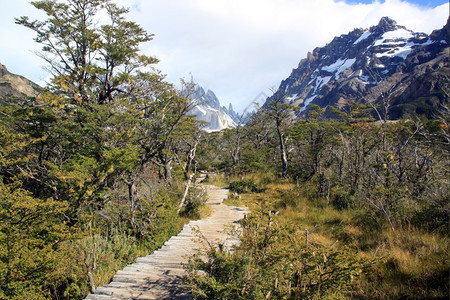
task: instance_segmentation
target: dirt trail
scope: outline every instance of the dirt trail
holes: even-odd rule
[[[190,299],[189,294],[183,288],[182,283],[186,275],[182,264],[187,262],[188,257],[196,252],[202,245],[198,238],[197,230],[206,238],[209,243],[215,244],[220,243],[227,249],[237,242],[223,232],[226,225],[235,224],[247,213],[247,209],[224,205],[222,201],[227,198],[228,190],[208,185],[202,185],[207,191],[207,204],[212,207],[212,214],[203,220],[191,221],[185,225],[179,234],[171,238],[158,250],[147,256],[138,258],[134,264],[129,265],[122,270],[117,272],[110,284],[96,288],[95,294],[88,295],[85,299],[90,300],[113,299]]]

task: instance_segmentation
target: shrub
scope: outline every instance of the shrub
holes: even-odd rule
[[[249,178],[251,179],[244,179],[237,181],[230,182],[230,183],[229,187],[230,191],[235,192],[240,194],[245,193],[249,193],[258,192],[259,190],[253,179]]]
[[[280,225],[271,213],[266,214],[262,213],[248,218],[243,223],[242,244],[231,254],[214,247],[209,248],[207,252],[207,260],[203,261],[200,254],[192,259],[187,267],[189,272],[188,284],[195,298],[200,299],[273,299],[334,298],[340,298],[348,296],[353,288],[353,280],[367,267],[371,264],[366,259],[360,258],[356,255],[356,249],[344,246],[306,245],[305,240],[292,238],[295,234],[296,228]]]
[[[182,213],[182,215],[191,219],[199,219],[201,216],[201,208],[205,205],[206,201],[206,197],[205,192],[200,188],[196,188],[194,187],[190,189],[186,202],[184,210]]]
[[[347,209],[353,206],[354,204],[354,196],[349,192],[350,188],[345,186],[338,186],[332,189],[332,204],[336,209],[340,210]]]

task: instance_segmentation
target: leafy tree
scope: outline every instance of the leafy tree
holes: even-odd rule
[[[123,91],[122,85],[130,81],[129,76],[137,69],[158,62],[155,58],[149,57],[139,53],[139,44],[151,40],[151,36],[136,23],[124,20],[123,15],[129,11],[105,0],[70,0],[65,2],[54,0],[43,0],[31,2],[35,7],[47,14],[48,19],[44,21],[35,20],[31,21],[26,16],[16,19],[17,23],[33,30],[37,35],[35,41],[43,45],[42,52],[38,55],[48,62],[49,70],[54,76],[52,80],[52,90],[68,96],[73,104],[85,104],[114,102],[114,95]],[[106,10],[109,20],[97,28],[95,17],[102,8]]]
[[[189,101],[164,80],[164,75],[147,68],[158,61],[139,52],[139,46],[153,37],[134,22],[126,21],[124,15],[129,11],[106,0],[44,0],[31,2],[35,7],[48,15],[45,21],[30,21],[28,17],[21,17],[15,21],[36,32],[36,41],[43,46],[40,56],[46,61],[53,77],[49,88],[34,101],[15,103],[3,108],[6,123],[17,133],[28,134],[37,141],[27,149],[32,158],[18,171],[27,173],[27,180],[21,185],[32,196],[41,199],[52,199],[69,206],[66,216],[67,225],[89,235],[68,247],[76,247],[83,256],[74,259],[85,269],[83,277],[92,289],[97,285],[98,275],[103,270],[95,268],[97,257],[115,247],[104,244],[110,242],[110,233],[125,234],[152,248],[164,238],[175,230],[177,192],[161,194],[161,183],[153,174],[159,171],[160,176],[167,184],[172,182],[171,170],[174,163],[182,164],[186,142],[197,129],[196,121],[186,115],[190,108]],[[103,11],[107,17],[97,27],[97,15]]]
[[[68,208],[66,202],[56,201],[52,198],[42,199],[36,198],[28,191],[22,187],[22,183],[28,178],[27,173],[21,171],[30,160],[34,158],[33,154],[28,153],[27,148],[40,141],[31,138],[25,134],[19,134],[12,132],[0,122],[0,258],[0,298],[21,297],[44,298],[48,296],[49,290],[41,290],[40,287],[50,284],[57,269],[61,267],[61,256],[63,252],[62,243],[71,238],[64,215]]]

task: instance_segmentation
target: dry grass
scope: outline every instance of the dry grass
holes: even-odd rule
[[[212,208],[208,205],[202,205],[199,210],[200,219],[206,218],[207,217],[211,215],[212,213]]]
[[[231,191],[228,195],[228,198],[223,201],[224,204],[230,206],[241,207],[245,207],[245,203],[242,199],[241,197],[235,197]]]
[[[222,174],[210,173],[208,173],[206,178],[202,181],[202,183],[219,187],[224,188],[228,187],[229,183],[227,178]]]
[[[439,234],[421,231],[413,228],[397,229],[395,233],[387,226],[380,226],[367,213],[364,209],[357,209],[337,210],[323,199],[307,200],[302,192],[298,193],[296,185],[280,180],[273,180],[263,186],[263,193],[243,194],[239,202],[248,207],[252,211],[279,210],[277,218],[280,223],[296,229],[295,238],[304,242],[305,238],[305,230],[308,230],[308,242],[324,246],[339,245],[352,246],[359,250],[358,256],[366,258],[374,264],[359,283],[359,291],[355,295],[363,299],[380,298],[407,298],[448,297],[448,275],[450,260],[449,252],[450,238]],[[252,175],[232,179],[234,180],[251,178],[257,183],[265,181]]]

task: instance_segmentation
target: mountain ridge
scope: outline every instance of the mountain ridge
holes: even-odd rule
[[[228,107],[222,106],[219,100],[213,91],[209,90],[205,91],[200,85],[195,85],[195,93],[189,97],[193,106],[189,114],[195,115],[198,120],[205,122],[205,126],[203,129],[210,132],[217,131],[231,127],[235,127],[240,123],[239,114],[235,112],[231,104]]]
[[[430,118],[442,103],[448,102],[450,88],[448,47],[449,43],[448,22],[442,29],[433,31],[430,35],[414,32],[398,24],[388,17],[383,17],[378,24],[367,29],[358,28],[346,34],[336,37],[324,47],[317,47],[298,63],[297,68],[293,69],[289,77],[282,81],[277,91],[266,100],[266,105],[271,101],[277,100],[299,107],[298,116],[306,118],[311,102],[327,109],[327,115],[332,116],[330,106],[343,109],[351,102],[360,102],[377,104],[389,100],[391,118],[396,119],[408,114],[423,114]]]
[[[188,113],[196,116],[197,119],[205,122],[204,130],[209,131],[219,131],[226,128],[234,127],[240,123],[240,115],[234,111],[233,107],[230,103],[228,108],[221,105],[219,100],[212,90],[208,90],[206,91],[201,87],[197,85],[194,93],[192,96],[188,96],[193,104],[193,109]],[[43,89],[38,85],[32,81],[20,75],[14,74],[9,71],[6,66],[0,63],[0,104],[3,104],[9,101],[8,98],[24,98],[37,97]]]
[[[22,97],[35,97],[41,92],[42,88],[38,85],[32,81],[20,75],[14,74],[9,71],[6,66],[0,63],[0,99],[3,99],[13,97],[21,98]]]

